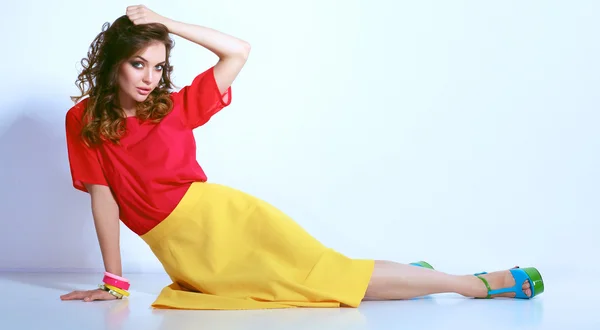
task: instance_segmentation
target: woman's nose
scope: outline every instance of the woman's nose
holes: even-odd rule
[[[147,70],[144,76],[144,82],[149,83],[153,82],[152,81],[152,70],[148,70],[148,72]]]

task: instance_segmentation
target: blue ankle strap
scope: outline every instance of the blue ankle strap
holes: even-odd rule
[[[503,288],[495,290],[491,290],[488,282],[484,278],[479,276],[480,275],[488,274],[484,272],[473,274],[483,281],[486,286],[488,290],[488,294],[486,298],[490,298],[492,294],[493,295],[511,292],[513,292],[516,294],[516,298],[528,299],[529,297],[523,292],[522,287],[523,282],[528,281],[532,292],[531,296],[535,295],[534,294],[534,286],[526,272],[518,268],[512,269],[510,271],[515,281],[515,285],[513,287]]]

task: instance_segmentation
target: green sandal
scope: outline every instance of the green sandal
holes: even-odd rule
[[[525,268],[517,268],[509,269],[516,283],[513,287],[503,288],[496,290],[492,290],[487,280],[479,275],[487,274],[487,272],[478,273],[474,275],[483,281],[488,291],[487,297],[481,299],[490,299],[492,295],[510,292],[514,292],[516,294],[515,298],[524,299],[530,299],[544,292],[544,283],[540,273],[535,267],[529,267]],[[525,280],[530,282],[531,296],[529,297],[525,294],[521,288]]]
[[[430,264],[424,261],[420,261],[416,262],[410,263],[410,265],[422,267],[431,269],[435,269]]]

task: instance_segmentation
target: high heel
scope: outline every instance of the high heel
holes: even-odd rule
[[[428,263],[424,261],[417,261],[419,262],[414,262],[410,263],[410,265],[422,267],[432,269],[432,270],[435,268]]]
[[[513,292],[516,294],[515,298],[524,299],[530,299],[544,292],[544,283],[540,273],[535,267],[529,267],[525,268],[517,268],[509,269],[515,281],[515,285],[511,287],[492,290],[487,280],[479,275],[487,274],[487,272],[483,272],[474,274],[478,278],[483,281],[488,291],[488,293],[485,299],[489,299],[493,295],[504,293]],[[525,281],[528,281],[530,285],[531,295],[529,298],[522,290],[522,286]]]

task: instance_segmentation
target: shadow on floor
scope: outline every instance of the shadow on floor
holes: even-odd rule
[[[76,191],[72,188],[66,149],[64,126],[64,116],[67,110],[49,100],[39,100],[31,99],[10,111],[18,115],[12,123],[0,130],[0,181],[0,194],[1,198],[0,217],[3,229],[0,234],[0,270],[62,269],[92,268],[90,254],[98,249],[91,216],[89,198],[86,194]]]

